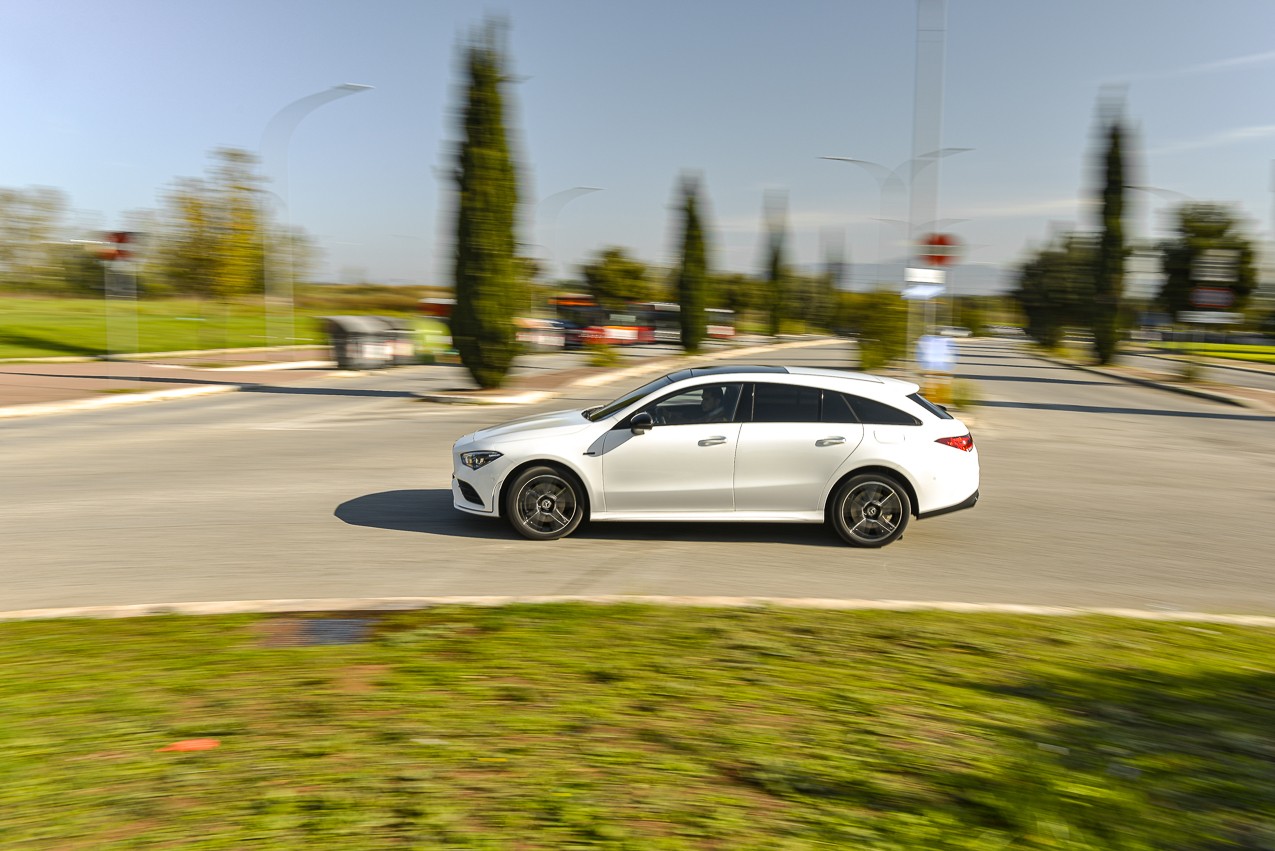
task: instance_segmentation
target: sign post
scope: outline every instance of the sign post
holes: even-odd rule
[[[108,360],[127,353],[136,353],[139,348],[139,327],[137,296],[137,275],[134,263],[135,249],[139,234],[125,231],[105,232],[96,244],[96,254],[103,267],[103,290],[106,312],[106,355]],[[122,367],[115,370],[120,378],[133,377],[133,370]],[[121,309],[113,307],[113,303],[125,302]]]
[[[946,292],[946,272],[942,267],[952,264],[960,252],[960,241],[954,236],[949,234],[931,233],[920,238],[915,245],[917,258],[925,267],[909,267],[904,271],[907,284],[902,293],[902,297],[909,302],[907,314],[907,337],[909,350],[913,352],[913,363],[919,370],[924,371],[919,344],[914,347],[913,341],[911,300],[924,302],[923,324],[926,335],[934,323],[934,299]]]

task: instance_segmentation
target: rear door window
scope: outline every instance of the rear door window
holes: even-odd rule
[[[826,389],[823,393],[823,404],[821,421],[825,423],[856,423],[860,421],[852,406],[848,397],[844,394]]]
[[[820,421],[820,411],[821,391],[817,388],[780,384],[756,383],[754,393],[753,422],[805,422],[816,423]]]

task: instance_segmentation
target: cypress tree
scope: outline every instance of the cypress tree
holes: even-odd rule
[[[773,337],[779,335],[787,304],[785,260],[784,256],[786,231],[783,195],[771,192],[766,199],[766,210],[768,241],[766,280],[770,298],[768,317],[769,334]]]
[[[682,185],[682,226],[681,260],[676,279],[677,298],[680,305],[681,341],[686,352],[697,352],[706,336],[706,301],[708,281],[708,264],[704,233],[699,210],[699,190],[697,182],[692,177],[684,177]]]
[[[1124,197],[1126,190],[1125,162],[1123,149],[1124,133],[1119,116],[1115,116],[1107,129],[1103,168],[1104,183],[1101,195],[1101,226],[1094,278],[1094,298],[1092,320],[1095,357],[1100,364],[1110,363],[1115,354],[1118,334],[1117,323],[1123,288],[1124,264],[1126,252],[1123,233]]]
[[[507,137],[503,88],[508,79],[501,41],[503,26],[490,20],[481,32],[472,37],[464,52],[465,101],[461,114],[461,139],[456,176],[458,191],[456,220],[454,280],[456,303],[452,319],[452,338],[462,361],[481,388],[500,387],[516,355],[514,319],[518,308],[518,270],[516,260],[516,238],[517,176]]]

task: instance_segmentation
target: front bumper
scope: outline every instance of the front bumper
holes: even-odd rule
[[[454,474],[451,483],[451,487],[453,498],[453,507],[458,510],[476,515],[491,516],[495,514],[490,495],[485,497],[476,489],[472,483],[458,478]]]
[[[485,516],[498,516],[500,512],[497,504],[497,496],[501,477],[508,468],[503,458],[475,470],[466,467],[460,460],[461,452],[474,451],[474,444],[468,443],[462,446],[454,446],[452,453],[453,467],[451,488],[453,496],[453,506],[458,510],[473,514]]]

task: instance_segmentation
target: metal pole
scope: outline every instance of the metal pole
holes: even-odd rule
[[[283,292],[279,301],[286,314],[284,325],[285,344],[291,344],[295,338],[294,287],[292,277],[292,240],[290,230],[290,213],[288,201],[287,155],[291,134],[302,119],[321,106],[334,100],[372,89],[370,85],[347,83],[298,99],[279,110],[271,119],[264,130],[260,146],[261,166],[264,174],[267,157],[267,145],[274,140],[281,147],[278,170],[280,190],[278,194],[283,206],[284,273]],[[271,300],[268,214],[263,191],[262,196],[263,283],[265,302],[267,344],[273,343],[270,327],[270,308]]]
[[[552,244],[550,251],[552,264],[558,267],[558,277],[563,277],[564,266],[558,258],[557,243],[557,219],[563,207],[574,199],[593,192],[602,191],[600,187],[579,186],[557,192],[541,200],[537,206],[544,207],[551,202],[556,201],[549,209],[551,225],[549,229],[548,238]]]

